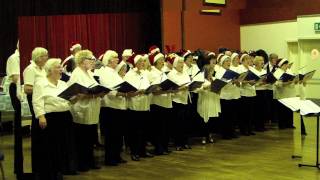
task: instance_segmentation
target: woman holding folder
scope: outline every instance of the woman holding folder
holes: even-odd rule
[[[173,135],[175,142],[177,152],[178,151],[182,151],[182,148],[187,149],[191,149],[191,148],[188,143],[187,130],[187,121],[186,123],[188,104],[188,98],[190,98],[188,87],[183,84],[191,83],[189,75],[184,71],[183,70],[184,64],[184,60],[181,56],[176,56],[173,60],[173,68],[168,74],[168,79],[181,87],[172,95],[173,104],[173,108],[176,113],[174,120],[173,131]]]
[[[39,79],[35,84],[33,90],[33,104],[35,115],[39,120],[39,125],[41,129],[39,133],[39,150],[37,154],[34,155],[38,157],[39,166],[35,173],[38,179],[62,179],[62,173],[69,174],[76,174],[75,156],[73,156],[75,149],[74,144],[72,122],[72,116],[70,111],[71,107],[69,101],[57,96],[67,88],[67,84],[63,81],[60,80],[62,71],[61,60],[52,58],[48,60],[44,68],[47,74],[47,78]]]
[[[100,115],[101,120],[104,125],[104,131],[105,143],[104,141],[105,149],[105,165],[114,166],[118,165],[120,163],[125,163],[126,161],[122,159],[120,155],[122,146],[124,127],[126,116],[127,108],[126,103],[126,99],[123,93],[115,91],[111,91],[109,94],[105,95],[102,101]],[[102,62],[104,66],[100,68],[97,72],[97,74],[99,77],[101,85],[111,89],[124,82],[122,78],[116,70],[117,65],[119,60],[117,52],[110,50],[105,52],[103,57]]]
[[[255,84],[256,94],[256,96],[254,106],[255,106],[254,121],[255,130],[258,131],[265,131],[265,127],[264,123],[268,121],[268,112],[266,107],[265,109],[265,102],[267,98],[268,88],[269,85],[267,84],[266,79],[264,79]],[[266,76],[267,72],[265,69],[263,69],[264,64],[264,60],[262,56],[256,56],[254,59],[254,63],[255,67],[252,70],[256,75],[260,77],[262,76]]]
[[[94,145],[96,141],[96,126],[99,121],[101,94],[83,94],[79,100],[74,104],[72,106],[71,110],[73,116],[73,120],[75,129],[76,147],[76,153],[78,157],[78,171],[87,171],[90,169],[99,169],[94,159]],[[94,78],[93,73],[89,70],[92,68],[91,63],[95,60],[91,51],[87,50],[81,50],[76,54],[75,59],[77,66],[72,73],[70,79],[68,83],[69,86],[75,83],[77,83],[87,88],[93,87],[99,84],[97,82]]]
[[[212,127],[214,123],[216,124],[213,119],[218,117],[221,111],[219,94],[217,94],[211,91],[211,82],[216,78],[211,75],[214,73],[214,67],[209,64],[205,65],[204,64],[203,70],[204,68],[205,81],[202,86],[202,87],[198,92],[199,95],[197,103],[197,110],[198,114],[202,117],[205,124],[204,125],[204,135],[205,135],[202,140],[203,145],[204,144],[206,143],[206,139],[208,138],[209,142],[213,144],[214,139],[213,138],[213,128],[217,128],[216,127]]]
[[[171,92],[158,90],[152,94],[151,100],[151,104],[150,106],[152,119],[155,121],[152,123],[155,137],[154,136],[155,154],[158,155],[168,154],[169,150],[168,151],[169,135],[169,124],[171,121],[170,114],[172,110],[172,103]],[[157,54],[149,56],[149,59],[152,66],[148,77],[151,84],[153,85],[160,84],[167,79],[166,73],[162,71],[164,66],[165,59],[163,53],[157,53]]]
[[[221,119],[220,117],[221,125],[221,133],[223,137],[223,139],[230,139],[238,137],[235,133],[235,125],[237,114],[237,110],[238,108],[237,103],[240,98],[240,90],[239,88],[240,84],[237,79],[232,79],[231,82],[226,85],[222,88],[220,92],[221,114]],[[223,55],[220,60],[220,62],[221,68],[219,68],[216,74],[216,78],[220,79],[224,79],[224,75],[229,68],[230,68],[231,60],[229,56],[225,55]]]
[[[141,157],[152,157],[152,155],[146,151],[146,143],[145,136],[146,132],[145,125],[147,120],[148,112],[150,109],[150,99],[149,95],[145,94],[144,92],[150,85],[149,81],[145,73],[143,73],[144,65],[145,61],[142,55],[136,55],[129,59],[135,67],[125,75],[124,80],[133,86],[137,91],[127,93],[127,103],[129,111],[130,117],[131,117],[128,121],[128,131],[129,144],[131,152],[131,157],[133,161],[139,161]]]
[[[255,134],[252,129],[254,118],[254,105],[253,107],[255,100],[256,92],[254,84],[255,84],[255,80],[251,79],[245,78],[245,80],[241,82],[240,91],[241,98],[240,100],[241,106],[239,106],[240,112],[239,111],[240,119],[239,123],[240,133],[243,135],[247,136],[251,135],[255,135]],[[250,65],[250,55],[244,53],[241,57],[241,61],[242,63],[239,68],[240,73],[244,73],[246,72],[251,73],[251,69],[253,69]]]
[[[280,99],[294,97],[296,96],[295,85],[298,81],[299,80],[295,78],[293,79],[284,79],[288,69],[289,62],[288,60],[284,58],[279,60],[278,65],[279,68],[274,72],[274,76],[279,80],[275,83],[275,90],[274,95],[276,100]],[[293,112],[288,108],[279,102],[277,102],[277,108],[278,114],[277,112],[278,118],[277,117],[279,125],[278,123],[280,129],[291,128],[293,128]]]

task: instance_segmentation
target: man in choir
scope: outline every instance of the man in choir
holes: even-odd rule
[[[62,179],[62,173],[67,174],[76,174],[75,158],[74,154],[75,152],[72,122],[72,116],[70,110],[70,102],[57,96],[67,88],[67,84],[63,81],[60,80],[62,71],[61,60],[53,58],[48,60],[44,68],[46,72],[46,77],[35,82],[32,101],[36,118],[39,120],[39,125],[41,129],[38,135],[39,141],[38,141],[39,149],[38,153],[34,154],[39,160],[39,167],[33,171],[39,179]]]
[[[264,125],[267,121],[268,113],[267,109],[265,107],[266,96],[268,85],[265,81],[265,80],[255,84],[256,93],[256,97],[254,106],[256,107],[255,110],[254,123],[256,132],[257,131],[265,131],[265,125]],[[252,71],[253,72],[260,77],[267,74],[265,69],[263,69],[264,64],[264,60],[262,56],[256,56],[254,60],[254,65],[255,65],[254,69],[251,69]]]
[[[184,70],[183,72],[184,62],[184,58],[179,56],[175,56],[173,63],[173,69],[168,74],[168,79],[169,79],[178,85],[181,86],[172,96],[173,104],[173,110],[176,112],[173,124],[173,133],[176,149],[178,151],[182,151],[183,149],[181,148],[187,149],[191,149],[190,145],[189,147],[187,132],[188,128],[188,122],[186,122],[188,111],[187,113],[188,107],[188,100],[190,95],[189,94],[188,87],[183,84],[185,84],[190,82],[191,81],[189,76]]]
[[[274,85],[270,84],[267,85],[265,103],[268,114],[267,118],[269,122],[277,123],[278,122],[276,112],[276,107],[277,103],[275,99],[274,101]],[[267,64],[266,64],[264,68],[267,72],[268,73],[274,73],[278,67],[277,66],[278,59],[278,55],[274,53],[271,53],[269,56],[269,60]]]
[[[20,59],[19,46],[19,42],[18,40],[17,47],[17,48],[13,54],[7,59],[6,66],[6,71],[7,79],[4,85],[4,93],[9,92],[9,89],[10,83],[14,83],[17,84],[18,89],[17,94],[18,97],[20,97],[21,90],[20,87]]]
[[[125,163],[126,161],[122,159],[120,155],[121,151],[123,138],[124,126],[126,115],[126,99],[124,93],[114,91],[104,96],[101,107],[100,116],[101,120],[104,125],[105,149],[105,165],[114,166],[118,165],[120,163]],[[111,89],[123,82],[122,78],[115,69],[116,69],[119,61],[118,55],[115,51],[107,50],[103,58],[102,62],[104,66],[100,68],[99,74],[100,84]]]
[[[145,138],[147,130],[145,129],[145,125],[147,120],[148,112],[150,109],[150,96],[143,92],[151,85],[146,75],[143,71],[145,64],[144,66],[145,61],[142,55],[137,55],[128,60],[133,60],[132,64],[134,64],[135,68],[127,73],[123,79],[135,87],[139,91],[133,92],[129,92],[127,95],[127,103],[131,119],[128,121],[129,133],[128,131],[129,144],[131,152],[131,157],[133,161],[139,161],[141,157],[152,157],[152,155],[146,151],[146,140]]]
[[[39,79],[45,78],[46,77],[46,73],[44,69],[44,65],[46,64],[48,57],[48,51],[44,48],[40,47],[36,47],[32,52],[32,59],[30,65],[28,65],[25,69],[23,73],[24,87],[24,91],[27,95],[27,98],[31,114],[32,114],[31,135],[31,149],[32,165],[32,169],[35,170],[39,167],[38,163],[38,159],[36,155],[37,154],[40,147],[38,147],[39,135],[38,136],[39,130],[39,123],[35,116],[32,104],[32,99],[33,87],[35,83]]]
[[[101,98],[104,94],[91,95],[87,94],[83,94],[81,98],[74,104],[72,105],[71,110],[73,117],[74,126],[75,130],[75,134],[78,164],[78,171],[87,171],[90,169],[97,169],[101,168],[96,164],[94,157],[94,145],[96,142],[96,137],[97,125],[99,121],[100,105]],[[75,56],[75,61],[77,66],[72,73],[70,79],[68,83],[69,86],[75,83],[77,83],[87,88],[93,87],[99,84],[97,82],[94,78],[93,74],[90,70],[92,67],[92,63],[95,59],[91,51],[87,50],[80,50]]]
[[[71,74],[74,69],[76,68],[75,58],[75,54],[81,50],[82,48],[81,44],[77,42],[73,42],[71,47],[70,49],[71,55],[66,58],[63,62],[62,64],[65,71],[66,72],[69,74]]]
[[[151,116],[150,120],[153,121],[152,128],[155,132],[153,133],[155,136],[154,140],[155,150],[155,155],[165,155],[169,153],[168,147],[169,137],[169,125],[171,118],[167,115],[169,115],[172,109],[172,104],[171,93],[163,91],[154,92],[150,103]],[[148,77],[151,84],[159,84],[167,79],[166,73],[162,71],[164,64],[165,58],[162,53],[157,53],[149,56],[150,63],[152,64],[151,70]]]

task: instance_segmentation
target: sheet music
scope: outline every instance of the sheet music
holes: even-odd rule
[[[301,100],[300,113],[302,115],[313,114],[320,113],[320,107],[316,104],[313,102],[309,100]]]
[[[313,114],[320,113],[320,107],[316,104],[310,100],[301,100],[300,97],[291,97],[293,98],[289,98],[279,99],[278,101],[285,105],[285,106],[289,108],[293,111],[297,111],[300,110],[300,114],[303,115]]]

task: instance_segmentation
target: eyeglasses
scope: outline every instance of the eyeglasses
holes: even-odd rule
[[[96,61],[96,58],[92,57],[87,57],[83,58],[91,61]]]

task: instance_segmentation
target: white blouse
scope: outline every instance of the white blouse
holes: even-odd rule
[[[234,84],[230,83],[229,83],[221,89],[220,94],[220,99],[230,100],[235,99],[239,99],[240,97],[240,88]],[[223,76],[226,71],[227,70],[222,67],[220,67],[216,73],[215,77],[218,79],[222,79]]]
[[[43,78],[35,83],[33,90],[32,101],[35,114],[37,118],[42,115],[44,115],[47,113],[56,112],[60,112],[69,111],[70,109],[70,105],[69,101],[66,100],[57,96],[68,87],[66,83],[62,81],[59,80],[57,85],[55,85],[49,82],[47,78]]]
[[[29,85],[34,86],[35,82],[40,78],[46,78],[46,73],[43,67],[41,70],[32,60],[31,63],[31,64],[26,67],[23,73],[24,84],[25,84]]]
[[[209,118],[212,117],[218,117],[220,112],[221,112],[220,99],[219,95],[210,91],[210,89],[208,90],[202,89],[204,88],[203,87],[210,86],[211,83],[207,80],[206,79],[201,89],[198,92],[199,96],[198,97],[197,107],[197,111],[202,118],[203,118],[205,122],[208,122]]]
[[[166,94],[154,95],[154,93],[151,97],[151,102],[149,103],[153,104],[166,108],[172,108],[172,102],[171,93],[164,93]],[[149,74],[148,78],[151,84],[159,84],[167,79],[167,75],[163,72],[159,70],[153,66],[150,68],[152,68]]]
[[[187,73],[183,72],[182,73],[177,71],[178,70],[174,69],[168,73],[168,79],[169,79],[175,83],[180,86],[184,84],[192,82],[191,81],[189,76]],[[184,104],[188,104],[189,92],[188,90],[184,90],[173,94],[172,96],[172,100],[177,103]]]
[[[281,99],[285,98],[294,97],[296,96],[296,93],[295,84],[293,83],[285,85],[282,81],[279,81],[279,79],[283,73],[285,73],[286,72],[281,69],[282,68],[278,68],[275,72],[275,76],[278,80],[275,84],[274,94],[274,98],[277,99]]]
[[[99,121],[100,108],[101,102],[100,103],[101,98],[97,97],[99,98],[88,98],[80,100],[79,100],[74,104],[72,105],[71,110],[73,117],[73,119],[75,123],[84,124],[97,124]],[[88,87],[92,87],[98,85],[96,81],[93,76],[93,74],[90,70],[86,72],[81,69],[82,68],[76,67],[72,73],[69,80],[67,84],[70,86],[74,83],[77,83],[83,86]]]
[[[261,84],[257,83],[256,85],[255,83],[255,88],[257,91],[260,90],[265,90],[269,89],[269,84]],[[251,71],[260,77],[263,75],[266,75],[267,71],[265,69],[261,69],[259,72],[257,69],[252,68],[251,70],[250,68]]]
[[[137,69],[133,69],[127,73],[123,79],[132,85],[137,89],[139,90],[143,90],[147,89],[150,85],[149,81],[146,75],[146,73],[141,72],[140,75],[137,71]],[[127,99],[128,107],[130,109],[136,111],[149,111],[150,109],[150,95],[141,94]]]
[[[101,85],[106,87],[112,90],[114,87],[124,82],[124,81],[121,77],[117,72],[117,71],[107,66],[103,67],[101,67],[97,73],[98,77],[99,75],[100,83]],[[121,96],[116,96],[117,92],[118,91],[111,91],[110,93],[104,96],[101,106],[105,107],[109,107],[114,109],[118,109],[125,110],[127,107],[126,98]]]
[[[252,97],[256,96],[256,94],[255,87],[251,85],[248,83],[241,83],[240,90],[240,95],[246,97]],[[245,66],[241,65],[239,67],[239,72],[240,74],[248,71],[249,69],[248,70]]]

